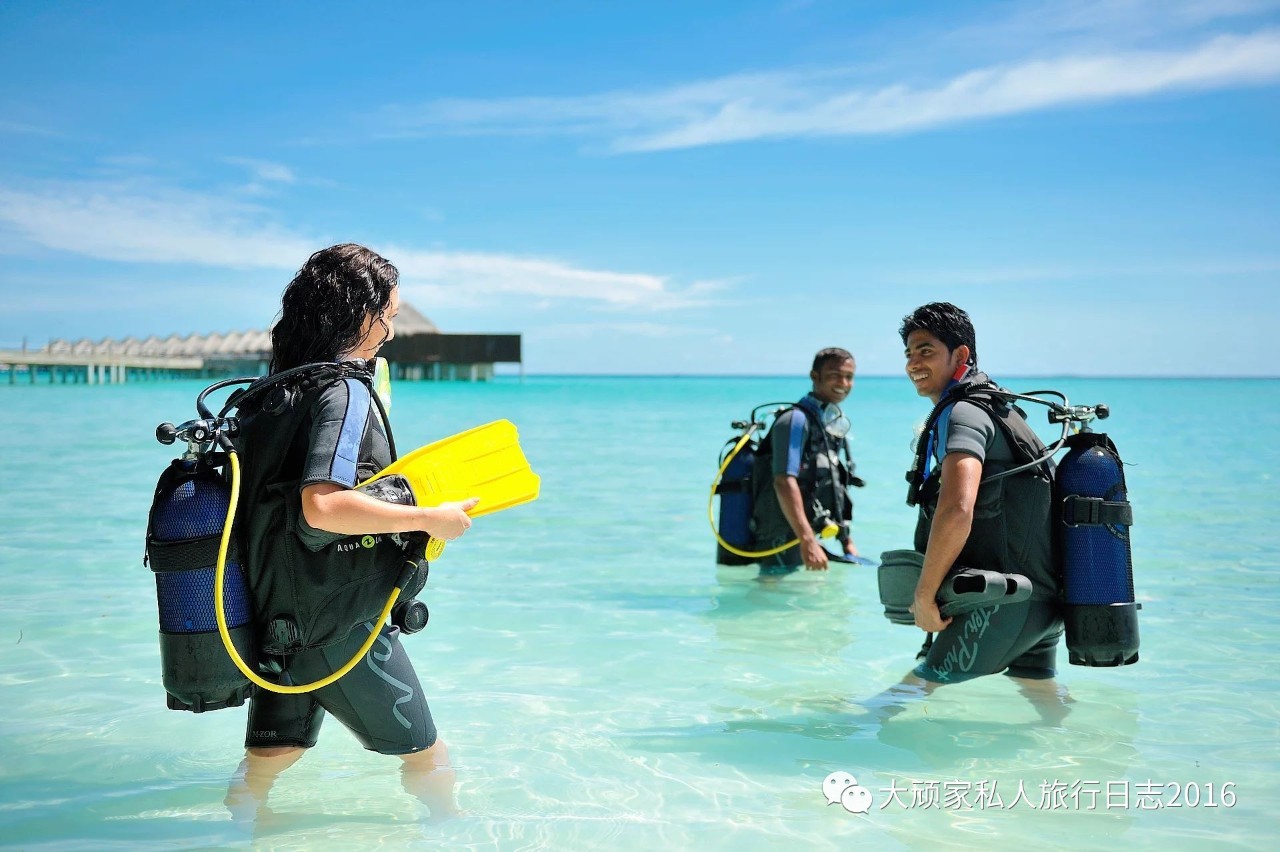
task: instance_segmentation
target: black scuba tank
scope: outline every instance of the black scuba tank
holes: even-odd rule
[[[146,551],[149,566],[155,574],[160,628],[159,638],[163,679],[169,709],[200,712],[242,705],[254,689],[229,656],[218,631],[214,605],[214,585],[219,546],[230,502],[230,489],[217,466],[204,458],[183,458],[174,460],[159,478],[149,518]],[[253,650],[250,596],[233,540],[229,548],[225,570],[223,603],[229,633],[243,660],[255,660]]]
[[[754,538],[751,527],[754,504],[752,477],[756,454],[756,447],[753,441],[747,441],[728,464],[716,488],[716,494],[720,497],[718,530],[721,538],[739,550],[750,551],[754,549]],[[738,566],[751,564],[755,559],[734,554],[717,543],[716,564]],[[737,435],[726,444],[725,452],[731,452],[733,447],[741,440],[742,435]],[[722,454],[721,465],[725,461]]]
[[[1105,667],[1137,663],[1139,646],[1137,611],[1142,606],[1135,602],[1129,529],[1132,524],[1132,510],[1128,501],[1122,463],[1115,446],[1105,434],[1083,431],[1066,438],[1069,451],[1057,467],[1055,504],[1058,508],[1058,532],[1065,590],[1065,629],[1070,663],[1077,665]]]

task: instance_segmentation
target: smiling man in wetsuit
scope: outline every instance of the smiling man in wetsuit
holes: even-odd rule
[[[851,394],[856,368],[854,358],[847,350],[832,347],[817,352],[811,370],[812,389],[804,398],[778,415],[756,457],[755,492],[752,527],[758,549],[767,550],[798,539],[797,545],[759,560],[761,577],[779,576],[796,572],[801,564],[811,571],[827,570],[831,556],[818,539],[828,524],[839,528],[836,537],[845,556],[854,557],[858,553],[850,532],[853,504],[847,488],[863,483],[855,477],[846,437],[850,423],[838,406]]]
[[[1063,630],[1061,603],[1062,579],[1053,552],[1051,517],[1052,490],[1050,461],[995,480],[990,478],[1022,463],[1009,441],[1012,434],[1018,444],[1043,454],[1046,448],[1016,408],[981,394],[956,400],[957,385],[983,385],[991,381],[978,368],[975,330],[967,313],[950,303],[929,303],[905,317],[899,331],[905,347],[906,373],[919,395],[942,407],[931,430],[918,438],[928,455],[924,481],[920,490],[915,549],[925,555],[911,610],[919,628],[931,634],[920,654],[921,661],[907,681],[928,688],[1004,671],[1032,698],[1055,692],[1056,649]],[[1031,598],[1022,602],[980,608],[953,618],[942,618],[936,597],[941,584],[955,565],[1024,576],[1032,582]]]

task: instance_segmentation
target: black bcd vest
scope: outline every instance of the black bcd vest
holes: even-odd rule
[[[312,418],[311,409],[318,395],[342,380],[362,381],[375,399],[370,379],[361,373],[345,371],[338,375],[314,376],[267,394],[247,395],[239,406],[240,431],[234,442],[241,459],[242,479],[236,525],[264,652],[285,654],[342,641],[356,625],[378,617],[404,563],[405,550],[401,538],[390,534],[327,536],[329,543],[317,543],[315,530],[308,539],[301,507],[301,481]],[[357,467],[358,480],[366,480],[395,459],[395,451],[389,425],[377,405],[382,434],[367,425],[362,432]],[[422,587],[420,582],[400,595],[405,600]]]
[[[789,408],[803,413],[809,423],[797,480],[804,503],[807,518],[815,533],[820,533],[829,519],[840,527],[839,540],[848,540],[853,513],[853,502],[847,490],[850,485],[860,486],[865,483],[854,475],[855,466],[846,440],[833,438],[826,430],[817,414],[802,405],[796,404]],[[795,535],[782,512],[773,484],[772,457],[772,433],[777,423],[777,419],[760,443],[754,463],[753,477],[754,502],[752,527],[757,547],[771,547],[785,539],[793,539]]]
[[[917,444],[915,462],[907,477],[909,483],[908,504],[920,507],[914,539],[915,549],[922,553],[926,551],[939,493],[941,473],[940,465],[927,480],[923,477],[930,433],[935,431],[942,412],[959,401],[967,401],[984,411],[1005,437],[1014,455],[1013,463],[984,461],[983,476],[975,502],[971,532],[956,562],[962,566],[1000,572],[1022,574],[1032,579],[1034,599],[1050,599],[1061,594],[1061,572],[1053,542],[1052,499],[1054,464],[1043,442],[1026,421],[1026,416],[1006,392],[981,372],[977,372],[948,389],[931,413]],[[1007,471],[1035,460],[1043,461],[1017,473],[1000,476]]]

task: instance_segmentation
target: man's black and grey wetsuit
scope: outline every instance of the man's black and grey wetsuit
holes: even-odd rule
[[[785,474],[797,480],[808,521],[816,533],[830,520],[840,527],[839,539],[842,545],[849,539],[853,505],[847,488],[855,481],[852,463],[845,438],[832,437],[822,426],[826,405],[811,392],[793,406],[778,415],[757,455],[753,475],[754,500],[752,529],[757,550],[767,550],[795,539],[796,535],[782,511],[774,485],[774,477]],[[790,573],[803,563],[801,547],[795,546],[778,554],[759,559],[762,574]]]
[[[243,472],[237,521],[265,657],[282,664],[281,684],[308,683],[332,673],[352,657],[374,628],[404,561],[404,550],[396,536],[381,534],[346,536],[313,529],[302,516],[301,490],[310,484],[330,482],[349,489],[392,462],[389,434],[373,401],[370,381],[364,375],[349,375],[298,390],[291,403],[251,404],[241,409],[241,431],[236,441]],[[436,741],[436,730],[418,679],[393,627],[386,625],[364,660],[334,684],[304,695],[285,695],[259,690],[251,700],[246,747],[314,746],[326,710],[336,716],[369,750],[402,755],[430,747]]]

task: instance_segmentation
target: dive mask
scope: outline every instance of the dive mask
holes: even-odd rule
[[[847,435],[851,427],[850,421],[838,406],[833,403],[829,403],[824,408],[822,418],[823,427],[830,435],[838,439],[843,438]]]

